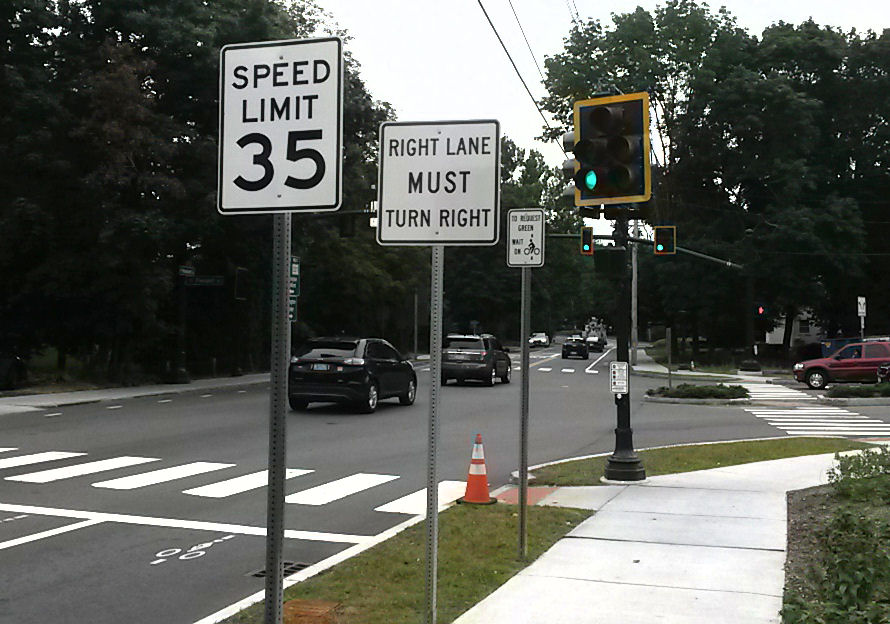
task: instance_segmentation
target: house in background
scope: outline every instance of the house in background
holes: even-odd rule
[[[819,342],[824,336],[823,328],[815,323],[812,312],[807,310],[799,313],[794,322],[792,330],[790,345],[805,343],[806,344]],[[785,330],[785,324],[784,319],[778,321],[776,327],[771,331],[766,334],[765,344],[782,344]]]

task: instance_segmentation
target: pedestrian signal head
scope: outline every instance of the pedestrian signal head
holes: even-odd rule
[[[583,226],[581,232],[581,244],[580,251],[582,255],[587,255],[589,256],[594,254],[593,228],[588,226]]]

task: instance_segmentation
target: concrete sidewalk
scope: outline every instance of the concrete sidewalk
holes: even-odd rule
[[[638,484],[559,488],[536,503],[596,510],[596,514],[581,524],[529,566],[456,620],[456,624],[588,624],[617,621],[639,624],[756,624],[779,623],[783,592],[786,539],[786,492],[827,483],[827,471],[834,463],[833,454],[783,459],[651,478]]]
[[[691,380],[740,381],[767,383],[774,383],[774,378],[757,373],[740,371],[732,374],[702,372],[694,370],[671,370],[671,376],[681,382]],[[668,371],[667,367],[658,363],[641,348],[637,352],[637,364],[632,367],[632,372],[641,376],[667,377]]]
[[[34,411],[45,408],[96,402],[107,400],[119,400],[144,396],[181,393],[194,391],[268,383],[270,379],[269,372],[232,377],[199,379],[186,384],[161,384],[142,386],[106,388],[101,389],[39,394],[28,394],[0,397],[0,415],[11,413]]]

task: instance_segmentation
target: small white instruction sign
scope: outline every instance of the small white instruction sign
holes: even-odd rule
[[[539,208],[531,208],[527,209],[513,209],[508,212],[507,229],[508,242],[507,247],[507,266],[512,267],[541,267],[544,263],[544,243],[545,223],[544,210]]]
[[[628,394],[628,363],[620,361],[612,361],[610,364],[610,384],[611,392],[615,394]]]
[[[858,316],[862,317],[866,317],[866,298],[863,296],[859,296],[857,299]]]

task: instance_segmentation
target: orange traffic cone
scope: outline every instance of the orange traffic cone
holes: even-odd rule
[[[460,503],[479,504],[494,504],[498,500],[489,495],[486,469],[481,434],[477,433],[473,448],[471,462],[469,468],[465,496],[457,501]]]

